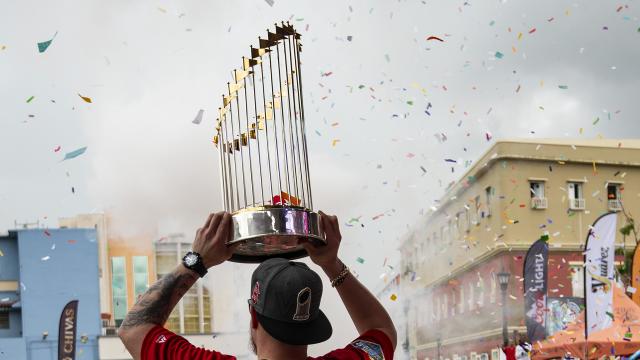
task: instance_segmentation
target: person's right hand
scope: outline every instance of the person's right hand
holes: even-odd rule
[[[313,262],[323,268],[336,264],[339,260],[337,255],[341,240],[341,236],[339,228],[339,223],[337,217],[328,215],[320,211],[320,223],[321,231],[324,233],[326,241],[326,245],[322,246],[316,246],[312,243],[306,242],[302,244],[308,253]]]

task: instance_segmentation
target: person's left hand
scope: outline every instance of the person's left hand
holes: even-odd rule
[[[232,237],[233,225],[231,215],[226,212],[211,213],[203,227],[197,230],[196,237],[193,246],[193,251],[198,253],[202,257],[204,266],[207,268],[218,265],[229,259],[238,244],[229,246],[227,243]]]

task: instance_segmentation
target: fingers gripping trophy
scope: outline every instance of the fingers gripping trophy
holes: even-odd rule
[[[218,150],[219,157],[221,192],[225,211],[232,213],[233,235],[228,245],[237,244],[230,260],[238,262],[257,263],[273,257],[282,257],[292,259],[308,256],[302,243],[309,242],[315,245],[325,245],[325,240],[321,234],[318,214],[313,211],[303,100],[300,54],[301,50],[300,36],[290,23],[275,26],[275,32],[267,31],[267,39],[259,38],[259,48],[251,47],[250,57],[243,57],[241,69],[232,70],[232,82],[227,83],[226,93],[222,97],[222,105],[219,109],[213,141]]]

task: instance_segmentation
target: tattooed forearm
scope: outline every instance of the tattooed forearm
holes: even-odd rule
[[[179,268],[164,276],[149,288],[136,303],[128,313],[121,325],[122,329],[125,329],[141,325],[148,324],[163,325],[167,320],[171,312],[177,303],[195,282],[197,278],[188,270]]]

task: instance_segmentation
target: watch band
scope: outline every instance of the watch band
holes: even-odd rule
[[[202,259],[201,255],[197,252],[189,251],[183,258],[182,264],[183,262],[183,264],[186,268],[195,272],[202,278],[206,275],[208,271],[204,265]],[[186,258],[190,255],[195,255],[197,258],[196,263],[192,265],[188,265],[186,262]]]

